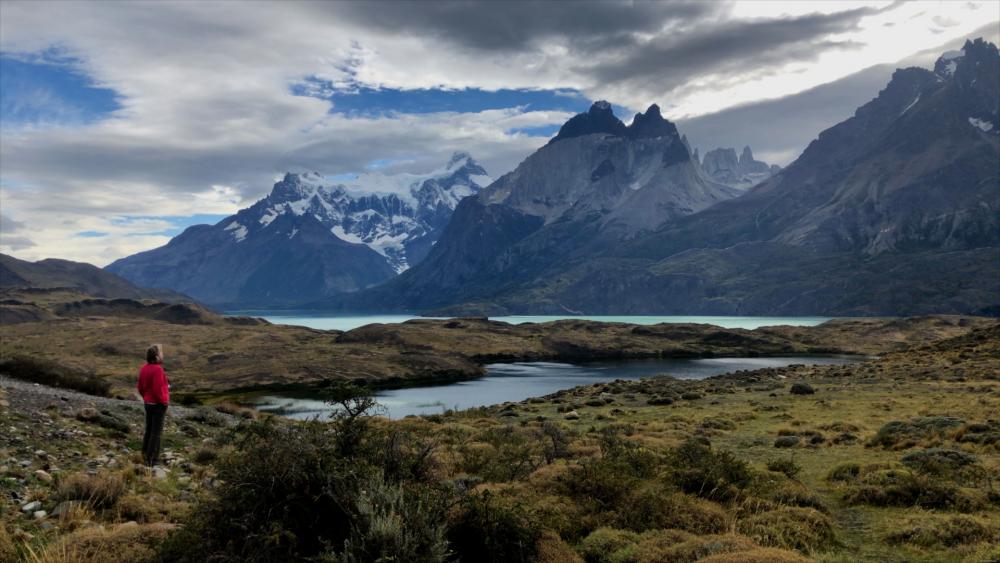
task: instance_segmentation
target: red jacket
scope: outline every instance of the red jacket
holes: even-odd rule
[[[161,365],[147,363],[140,370],[137,388],[145,403],[152,404],[169,404],[169,383],[166,374]]]

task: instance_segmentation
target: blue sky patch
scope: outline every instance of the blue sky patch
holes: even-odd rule
[[[49,123],[62,124],[87,124],[106,117],[112,112],[120,108],[115,91],[105,88],[96,87],[91,79],[79,70],[79,61],[54,48],[41,53],[29,54],[0,53],[0,121],[6,126],[29,125]]]
[[[182,232],[187,228],[194,225],[205,224],[209,224],[213,225],[231,215],[225,214],[196,214],[189,216],[125,216],[116,218],[111,220],[112,224],[118,226],[127,226],[139,221],[145,221],[149,220],[169,222],[171,226],[165,229],[158,231],[130,233],[128,236],[136,236],[159,235],[174,237]]]
[[[332,105],[330,112],[354,115],[379,115],[393,113],[415,114],[445,112],[467,113],[524,106],[529,111],[563,111],[577,113],[586,111],[593,102],[575,89],[542,90],[538,89],[501,89],[494,91],[475,88],[457,89],[403,89],[359,87],[348,89],[337,89],[330,83],[312,77],[292,87],[293,94],[314,97],[330,101]],[[552,136],[559,128],[539,127],[519,130],[529,135]],[[630,118],[632,114],[622,106],[613,105],[616,114],[623,119]]]
[[[107,236],[108,234],[107,232],[95,231],[84,231],[76,233],[75,237],[90,238],[97,238]]]

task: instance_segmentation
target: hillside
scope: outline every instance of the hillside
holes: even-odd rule
[[[33,290],[67,290],[88,296],[104,298],[151,299],[177,303],[182,302],[192,302],[191,298],[170,290],[152,289],[137,286],[128,280],[90,264],[58,259],[48,259],[32,262],[21,260],[8,255],[0,254],[0,291]]]

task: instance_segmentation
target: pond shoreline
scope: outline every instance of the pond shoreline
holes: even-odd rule
[[[869,356],[853,355],[797,355],[740,356],[685,358],[657,358],[610,360],[573,363],[557,362],[518,362],[489,364],[483,377],[449,383],[374,389],[370,389],[391,418],[414,414],[436,414],[435,410],[479,408],[549,396],[581,385],[643,379],[673,379],[679,381],[710,380],[716,378],[731,378],[745,372],[766,368],[780,368],[797,365],[818,365],[858,363],[867,360]],[[324,387],[312,385],[280,389],[253,390],[232,398],[241,404],[265,412],[283,416],[310,415],[331,410],[325,407]]]
[[[494,364],[508,364],[550,362],[567,364],[581,367],[608,361],[637,362],[672,359],[681,360],[743,358],[777,358],[792,355],[805,358],[845,358],[863,361],[876,356],[847,353],[837,350],[812,353],[790,351],[786,353],[762,354],[752,351],[730,354],[701,353],[697,354],[682,352],[674,354],[621,354],[570,356],[562,355],[541,357],[537,356],[482,355],[470,357],[483,369],[480,374],[471,377],[448,370],[425,377],[370,380],[359,378],[350,380],[336,379],[307,382],[279,383],[247,386],[215,392],[176,393],[177,403],[185,405],[213,404],[221,402],[232,401],[245,406],[253,406],[249,399],[271,394],[302,398],[318,398],[335,386],[347,383],[356,384],[375,394],[383,391],[440,387],[462,382],[475,381],[488,376],[487,366]],[[727,372],[710,377],[719,377],[731,372]]]

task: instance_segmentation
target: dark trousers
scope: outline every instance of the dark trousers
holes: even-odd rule
[[[160,453],[160,445],[165,416],[167,405],[163,404],[147,404],[145,406],[145,430],[143,440],[142,451],[144,462],[151,467],[156,463]]]

